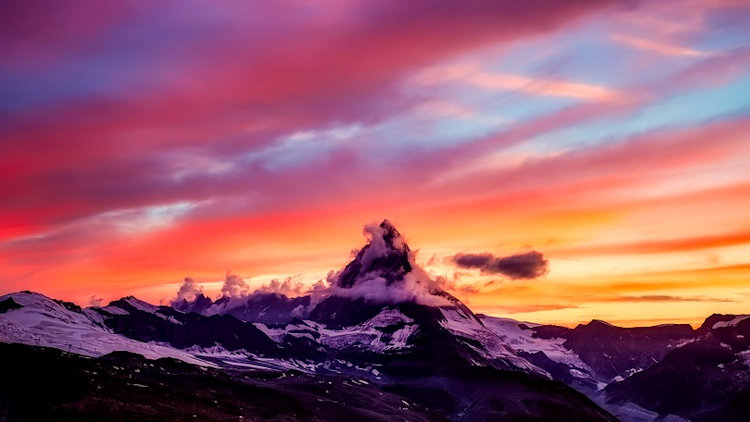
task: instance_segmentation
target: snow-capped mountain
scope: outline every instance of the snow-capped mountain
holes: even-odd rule
[[[331,415],[351,414],[373,420],[490,420],[492,415],[543,420],[559,414],[573,420],[614,420],[609,414],[578,393],[537,374],[542,371],[500,370],[484,365],[510,352],[489,352],[485,358],[478,351],[486,344],[471,340],[477,329],[458,315],[443,316],[443,310],[410,303],[386,306],[373,317],[348,327],[332,328],[308,319],[282,324],[247,323],[227,314],[207,316],[154,306],[130,297],[115,301],[104,307],[82,309],[33,293],[21,292],[0,297],[2,342],[28,344],[29,350],[0,346],[4,354],[20,364],[33,357],[34,374],[42,360],[46,378],[54,377],[59,386],[74,373],[71,383],[87,379],[115,390],[114,397],[103,397],[97,388],[82,387],[79,412],[104,412],[89,402],[106,399],[112,408],[135,416],[144,405],[131,406],[117,400],[133,400],[131,391],[145,388],[173,391],[188,381],[201,391],[232,383],[243,392],[251,381],[254,391],[261,387],[273,394],[292,396],[295,400],[311,396],[327,402],[337,395],[343,400],[320,407],[318,401],[306,399],[296,415],[317,415],[331,421]],[[23,419],[58,413],[44,406],[14,407],[15,400],[0,400],[0,414],[21,414]],[[128,351],[152,359],[170,357],[203,367],[221,368],[227,375],[189,370],[160,359],[151,364],[113,351]],[[399,406],[364,411],[348,408],[358,402],[352,397],[373,397],[373,393],[389,403],[398,402]],[[237,406],[238,392],[210,396],[223,406]],[[75,354],[98,357],[96,363],[72,358]],[[201,408],[195,411],[213,419],[210,408]],[[56,354],[38,346],[52,347],[71,354]],[[0,395],[16,397],[17,392],[0,389]],[[29,385],[25,398],[39,393]],[[175,403],[183,404],[185,391],[175,398]],[[62,364],[68,368],[64,375],[57,375]],[[257,415],[268,414],[271,404]],[[100,418],[114,415],[95,413]],[[462,335],[452,337],[452,330]]]
[[[346,382],[352,391],[376,391],[404,404],[400,415],[396,407],[383,420],[404,417],[410,420],[488,420],[508,418],[586,420],[615,420],[649,421],[661,418],[741,420],[747,409],[750,374],[750,317],[713,315],[696,331],[686,324],[624,329],[598,320],[572,328],[536,324],[477,314],[441,288],[415,263],[413,253],[395,227],[387,221],[366,228],[368,242],[348,265],[333,277],[330,288],[293,299],[278,293],[259,293],[236,298],[223,297],[215,301],[201,294],[168,306],[155,306],[130,296],[101,307],[84,308],[27,291],[0,296],[0,343],[23,343],[43,360],[64,360],[77,368],[87,368],[90,364],[38,348],[49,347],[68,353],[103,359],[98,370],[116,360],[116,365],[150,374],[138,385],[152,385],[155,375],[148,364],[111,352],[131,352],[149,359],[174,358],[207,370],[262,375],[267,387],[287,391],[287,381],[269,381],[298,377],[293,389],[301,388],[325,401],[329,390],[309,390],[323,380],[330,385]],[[213,385],[218,375],[193,375]],[[319,415],[325,413],[312,401],[310,413]],[[162,368],[160,374],[175,370]]]
[[[204,295],[199,295],[191,302],[184,301],[177,304],[176,309],[210,315],[231,315],[256,326],[268,334],[282,347],[289,342],[305,338],[309,341],[309,347],[316,350],[329,349],[328,353],[377,353],[385,351],[407,354],[417,349],[424,339],[429,339],[438,349],[455,351],[466,364],[521,370],[549,377],[545,370],[532,364],[512,350],[467,307],[457,299],[438,287],[414,261],[414,256],[403,237],[389,221],[385,220],[381,224],[368,227],[366,231],[368,242],[350,263],[334,277],[333,284],[325,293],[317,293],[317,297],[306,296],[291,298],[278,294],[252,294],[240,301],[223,298],[209,304]]]
[[[546,370],[553,378],[564,382],[582,391],[590,392],[598,390],[606,385],[592,368],[575,352],[565,346],[566,339],[562,336],[568,331],[563,327],[544,326],[539,324],[523,323],[512,319],[491,317],[484,315],[479,316],[484,325],[498,335],[500,339],[518,354],[537,366]]]
[[[79,308],[72,304],[53,300],[37,293],[21,292],[0,297],[0,338],[3,342],[53,347],[64,351],[87,356],[101,356],[114,351],[130,351],[151,359],[170,357],[201,366],[251,370],[301,371],[316,376],[343,376],[377,383],[418,384],[453,376],[452,385],[442,387],[452,396],[461,396],[474,381],[457,376],[492,361],[493,355],[471,354],[477,350],[489,351],[496,346],[486,340],[470,317],[460,315],[450,308],[431,308],[411,303],[385,306],[373,317],[351,326],[336,329],[308,319],[279,324],[248,323],[231,316],[204,316],[151,305],[130,296],[100,308]],[[583,343],[580,327],[570,329],[519,322],[514,320],[478,315],[477,320],[496,335],[493,340],[537,367],[524,370],[539,374],[541,369],[554,378],[589,394],[600,403],[625,420],[653,420],[660,415],[675,414],[698,420],[742,420],[739,415],[746,410],[750,352],[747,316],[713,316],[677,345],[663,344],[664,336],[654,339],[653,331],[663,331],[665,327],[650,329],[626,329],[604,325],[623,336],[594,335],[590,342],[603,349],[614,348],[639,336],[643,350],[650,344],[657,350],[642,353],[665,353],[665,358],[639,371],[625,370],[612,381],[587,362],[585,356],[568,346],[572,337]],[[455,343],[445,343],[447,334],[455,336]],[[694,399],[685,409],[685,394]],[[624,362],[636,362],[638,357],[624,357]],[[623,411],[634,406],[639,410],[634,414]],[[205,334],[189,337],[185,336],[188,331]],[[225,331],[217,330],[219,326],[231,327]],[[423,321],[435,321],[431,327]],[[222,333],[231,333],[232,341]],[[683,332],[678,325],[674,332]]]
[[[139,341],[115,332],[104,324],[104,320],[115,315],[123,315],[126,311],[114,306],[103,308],[89,308],[83,309],[72,303],[53,300],[41,294],[30,292],[21,292],[0,296],[0,341],[7,343],[19,343],[38,346],[52,347],[72,353],[88,356],[99,356],[116,351],[126,351],[136,353],[151,359],[166,357],[176,358],[192,364],[204,365],[208,363],[176,348],[154,342],[148,343]]]
[[[184,312],[193,312],[205,315],[221,314],[234,316],[244,321],[266,323],[272,324],[289,322],[296,318],[304,318],[308,316],[312,299],[310,295],[295,297],[288,297],[282,293],[256,293],[240,300],[231,301],[228,297],[223,297],[214,301],[202,294],[198,294],[192,301],[182,300],[172,305],[174,309]]]
[[[583,391],[595,391],[612,382],[620,381],[653,365],[675,348],[693,339],[697,333],[687,324],[664,325],[651,327],[627,328],[616,327],[603,321],[594,320],[587,324],[581,324],[572,329],[562,327],[519,322],[511,319],[496,318],[482,315],[481,320],[511,346],[516,352],[536,365],[545,369],[555,378],[575,386]]]

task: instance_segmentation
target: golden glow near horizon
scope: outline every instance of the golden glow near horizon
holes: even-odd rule
[[[698,324],[711,313],[746,313],[750,305],[750,265],[745,260],[750,251],[744,232],[722,235],[709,229],[706,235],[665,239],[648,227],[645,240],[642,221],[628,222],[632,215],[646,212],[633,204],[631,213],[622,208],[619,215],[608,212],[559,210],[521,215],[493,201],[480,211],[476,200],[463,205],[414,207],[393,219],[417,253],[417,262],[431,273],[457,280],[450,291],[477,312],[536,322],[570,326],[598,318],[627,327],[672,322]],[[253,289],[286,276],[310,286],[330,271],[341,269],[351,258],[349,250],[362,246],[361,220],[374,221],[366,209],[340,215],[323,212],[306,219],[296,214],[270,221],[243,219],[219,223],[233,230],[220,230],[215,223],[161,229],[148,238],[124,239],[94,260],[56,269],[43,279],[68,281],[45,284],[41,290],[48,294],[86,304],[92,294],[109,301],[130,293],[156,303],[165,303],[173,297],[184,275],[196,278],[210,296],[219,295],[226,268],[243,277]],[[514,280],[457,268],[446,260],[457,252],[487,252],[501,256],[531,249],[542,251],[551,263],[547,276],[533,280]],[[717,207],[738,210],[745,197],[734,196]],[[692,234],[699,233],[697,221],[670,222],[670,225],[692,225]],[[689,198],[675,204],[685,213],[691,212]],[[624,233],[619,242],[612,242],[612,233]],[[94,287],[90,281],[95,279],[108,281]],[[214,262],[226,263],[224,267],[210,265]],[[459,211],[466,206],[464,217]],[[731,222],[731,211],[725,216]]]

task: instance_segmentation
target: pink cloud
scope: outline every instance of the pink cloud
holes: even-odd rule
[[[505,90],[518,91],[534,95],[572,98],[593,101],[604,101],[617,102],[626,100],[625,95],[614,90],[600,85],[543,77],[539,78],[513,74],[486,72],[477,64],[458,64],[427,69],[416,76],[414,79],[417,84],[430,85],[450,82],[466,84],[489,90]]]
[[[696,50],[696,49],[663,43],[649,39],[642,38],[621,34],[615,34],[609,37],[615,42],[634,48],[669,56],[677,56],[698,57],[709,56],[715,54],[711,52]]]
[[[165,61],[151,58],[129,70],[147,79],[166,74],[168,83],[140,90],[137,82],[124,99],[114,96],[87,97],[8,114],[0,128],[0,176],[14,183],[0,186],[0,194],[16,198],[13,202],[0,205],[0,216],[18,221],[12,225],[33,230],[44,224],[65,221],[113,209],[139,207],[175,200],[211,197],[218,182],[226,192],[246,189],[246,172],[251,171],[260,179],[278,177],[261,168],[246,167],[240,171],[202,175],[179,181],[170,180],[170,173],[180,172],[181,151],[226,162],[269,145],[282,135],[349,121],[366,124],[381,121],[413,106],[416,101],[396,93],[399,78],[425,65],[492,43],[506,42],[528,34],[546,32],[586,14],[605,8],[611,1],[570,1],[528,5],[489,1],[473,1],[465,3],[401,2],[346,2],[331,15],[326,7],[283,2],[252,11],[260,17],[279,17],[273,25],[247,25],[248,11],[244,2],[231,3],[213,14],[196,12],[165,13],[164,35],[186,37],[184,43],[176,39]],[[62,15],[49,14],[39,19],[55,31],[37,31],[35,13],[44,7],[16,8],[12,16],[23,43],[6,45],[20,52],[6,60],[25,60],[22,51],[26,44],[66,59],[95,57],[107,48],[106,40],[127,35],[123,49],[141,49],[138,29],[127,26],[146,19],[138,5],[117,2],[82,12],[72,8]],[[90,16],[91,24],[84,27],[72,24],[82,16]],[[326,164],[348,159],[344,150]],[[187,30],[206,31],[201,37],[187,37]],[[43,62],[23,62],[27,65],[49,66],[49,59]],[[44,202],[54,202],[54,208],[39,209]],[[166,2],[164,13],[174,4]]]

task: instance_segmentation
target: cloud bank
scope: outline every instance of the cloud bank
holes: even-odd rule
[[[479,269],[482,274],[500,274],[508,277],[512,279],[534,279],[546,275],[549,270],[549,265],[548,260],[544,258],[543,254],[537,251],[531,251],[525,253],[517,254],[504,257],[497,257],[489,253],[463,253],[452,256],[449,260],[460,268],[473,269]]]
[[[184,300],[185,301],[190,302],[194,301],[197,296],[203,292],[203,287],[199,285],[197,281],[190,277],[185,277],[183,282],[180,286],[177,292],[176,297],[172,300],[172,304],[180,303]]]
[[[236,298],[246,296],[248,291],[249,287],[245,281],[238,275],[227,272],[224,283],[221,289],[222,296],[232,298]]]
[[[288,277],[281,281],[277,279],[273,279],[266,285],[264,285],[253,291],[253,294],[267,294],[269,293],[282,294],[286,296],[300,296],[306,294],[310,290],[302,283],[296,280],[292,277]]]

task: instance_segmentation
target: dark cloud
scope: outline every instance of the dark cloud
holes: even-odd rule
[[[528,252],[504,257],[497,257],[489,253],[463,253],[455,255],[449,260],[460,268],[480,269],[483,274],[501,274],[513,279],[533,279],[545,275],[548,271],[548,261],[544,258],[543,254],[537,251]]]
[[[89,300],[89,306],[101,306],[103,302],[103,299],[96,296],[97,295],[92,295]]]

